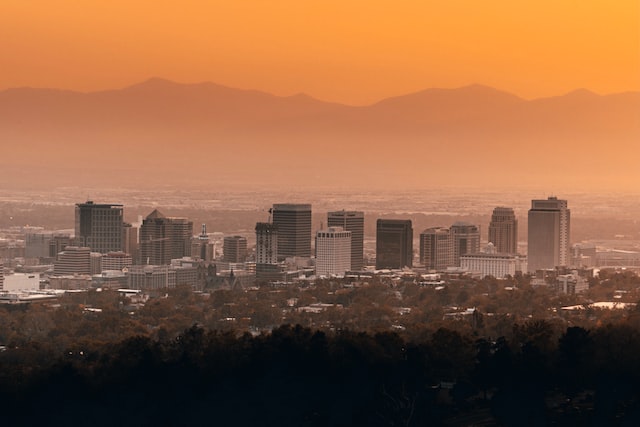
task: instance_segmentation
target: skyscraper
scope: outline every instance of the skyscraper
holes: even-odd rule
[[[236,263],[241,263],[246,261],[247,253],[247,241],[245,237],[240,236],[236,235],[237,236],[228,236],[224,237],[223,246],[223,253],[225,262]]]
[[[504,207],[496,207],[493,211],[488,232],[488,241],[493,244],[498,253],[511,254],[516,254],[518,251],[517,243],[518,235],[518,222],[512,208]]]
[[[360,211],[343,211],[328,212],[327,223],[328,227],[342,227],[344,231],[351,231],[351,254],[350,269],[353,271],[360,271],[364,266],[363,258],[364,224],[364,213]]]
[[[121,251],[123,248],[122,240],[123,236],[123,205],[117,204],[96,204],[90,200],[85,203],[76,204],[75,213],[75,239],[77,245],[83,247],[88,247],[94,252],[105,253],[115,251]]]
[[[256,264],[277,264],[278,242],[278,234],[277,227],[270,223],[261,223],[257,223],[255,228],[256,234]]]
[[[413,255],[413,232],[411,220],[377,219],[376,244],[376,269],[412,267]]]
[[[173,217],[165,217],[161,212],[156,209],[145,218],[140,228],[140,251],[142,264],[161,265],[170,264],[172,259],[178,259],[191,254],[191,240],[193,232],[193,223],[185,218]]]
[[[539,269],[547,269],[559,266],[567,266],[569,261],[570,211],[566,200],[560,200],[555,197],[550,197],[545,200],[532,200],[531,208],[528,213],[528,268],[531,273]]]
[[[278,259],[282,260],[288,257],[311,257],[311,204],[274,204],[272,212],[273,218],[273,224],[278,228],[278,242],[277,253]]]
[[[441,270],[445,270],[449,267],[454,266],[454,245],[455,243],[454,236],[450,229],[445,227],[432,227],[424,230],[420,235],[420,261],[426,269]]]
[[[342,275],[350,269],[351,265],[351,250],[352,232],[346,231],[341,227],[329,227],[325,230],[321,230],[316,233],[316,275],[320,276],[337,275]]]
[[[453,224],[450,228],[451,233],[453,236],[454,245],[453,264],[455,266],[460,266],[460,256],[480,252],[480,230],[478,226],[465,222],[460,221]]]

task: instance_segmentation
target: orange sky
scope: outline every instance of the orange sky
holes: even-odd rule
[[[600,93],[640,90],[640,0],[520,0],[379,0],[219,0],[1,0],[0,5],[0,89],[21,86],[54,87],[87,91],[123,87],[157,75],[180,82],[211,81],[234,87],[258,89],[285,96],[303,91],[318,98],[354,104],[369,103],[384,97],[432,87],[455,87],[473,83],[487,84],[529,98],[560,94],[582,86]]]

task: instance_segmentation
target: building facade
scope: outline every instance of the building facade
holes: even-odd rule
[[[498,253],[503,253],[514,254],[518,253],[518,249],[517,245],[518,239],[518,221],[512,208],[504,207],[495,207],[492,214],[488,232],[488,242],[493,243]]]
[[[551,269],[557,266],[568,266],[570,259],[570,211],[566,200],[560,200],[553,196],[545,200],[532,200],[531,207],[528,213],[528,271],[533,272],[539,269]]]
[[[130,254],[123,252],[110,252],[102,256],[102,271],[111,270],[116,270],[121,271],[126,268],[131,267],[133,264],[132,256]]]
[[[191,255],[191,242],[193,231],[193,223],[185,218],[173,217],[165,217],[161,212],[156,209],[144,219],[140,229],[140,250],[141,264],[160,265],[165,265],[170,264],[171,260]]]
[[[481,278],[488,276],[492,276],[496,278],[504,278],[508,276],[513,276],[518,272],[527,271],[527,262],[526,257],[513,254],[503,253],[499,253],[492,243],[489,243],[485,249],[481,252],[461,256],[460,263],[460,267],[465,270],[470,272],[479,274]]]
[[[351,252],[350,271],[359,271],[363,269],[364,265],[363,253],[364,247],[364,213],[360,211],[347,211],[344,210],[340,211],[328,212],[327,217],[327,227],[342,227],[343,230],[351,232]]]
[[[257,223],[255,228],[256,236],[256,264],[277,264],[278,244],[278,229],[274,224],[268,223],[261,223]]]
[[[123,250],[123,205],[117,204],[96,204],[90,200],[85,203],[75,205],[75,242],[77,246],[84,247],[89,247],[94,252],[104,253]]]
[[[224,237],[223,244],[223,258],[225,262],[234,263],[242,263],[246,261],[247,255],[247,239],[244,237],[236,235],[237,236],[228,236]]]
[[[54,263],[54,275],[89,275],[92,273],[91,258],[91,249],[87,247],[67,246],[65,250],[59,253],[55,262]]]
[[[316,235],[316,276],[327,276],[336,275],[341,276],[351,269],[351,253],[352,231],[346,231],[341,227],[328,227],[327,229],[318,231]]]
[[[460,256],[480,252],[480,228],[476,225],[466,222],[456,222],[450,227],[450,231],[453,237],[454,245],[453,247],[454,251],[453,266],[460,266]]]
[[[435,270],[444,270],[455,265],[454,248],[455,241],[454,236],[450,229],[445,227],[432,227],[424,230],[420,235],[420,261],[426,269]]]
[[[378,219],[376,226],[376,269],[396,269],[413,266],[413,230],[411,220]]]
[[[312,213],[311,204],[274,204],[272,211],[273,224],[278,228],[278,235],[277,256],[279,260],[283,260],[288,257],[311,257],[311,225]]]

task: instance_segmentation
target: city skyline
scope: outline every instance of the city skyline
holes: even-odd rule
[[[640,0],[573,2],[554,1],[311,0],[57,1],[3,0],[0,9],[0,298],[0,403],[8,425],[67,425],[73,419],[118,424],[323,425],[640,425],[637,362],[640,333]]]

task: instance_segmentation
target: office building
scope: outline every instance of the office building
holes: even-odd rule
[[[453,266],[460,266],[460,256],[480,252],[480,228],[476,225],[471,224],[467,222],[456,222],[450,227],[450,231],[453,237],[454,245],[454,251]]]
[[[128,286],[130,289],[153,290],[172,288],[176,287],[176,272],[174,269],[170,269],[168,265],[137,265],[131,267],[126,274],[127,276]]]
[[[134,227],[131,223],[124,223],[123,228],[123,245],[122,252],[126,253],[131,255],[132,259],[139,259],[139,254],[138,235],[139,231],[138,227]]]
[[[132,256],[130,254],[123,252],[110,252],[102,256],[102,271],[108,271],[115,270],[122,271],[123,269],[131,267],[133,264]]]
[[[450,229],[445,227],[432,227],[424,230],[420,235],[420,262],[426,269],[433,270],[444,270],[455,265],[454,250],[454,236]]]
[[[343,230],[351,232],[351,252],[350,271],[359,271],[363,269],[364,265],[363,257],[364,237],[364,213],[359,211],[347,211],[344,210],[340,211],[328,212],[327,219],[327,227],[342,227]]]
[[[341,227],[329,227],[325,230],[321,230],[316,233],[316,276],[344,275],[351,267],[351,259],[352,253],[351,249],[352,235],[352,231],[346,231]]]
[[[413,232],[411,220],[378,219],[376,230],[376,269],[396,269],[413,266]]]
[[[91,248],[87,247],[67,246],[64,251],[59,252],[56,260],[54,263],[54,275],[88,275],[92,274]]]
[[[288,257],[311,257],[311,219],[312,217],[311,204],[274,204],[272,211],[272,223],[278,228],[278,240],[277,255],[279,260],[283,260]]]
[[[570,250],[569,244],[570,238],[570,211],[566,200],[560,200],[553,196],[545,200],[532,200],[530,209],[528,213],[528,268],[531,273],[539,269],[551,269],[557,266],[567,266],[569,262]]]
[[[25,258],[49,258],[49,247],[53,234],[54,233],[48,232],[35,232],[31,233],[27,233],[25,236]]]
[[[4,266],[1,260],[0,263],[0,290],[1,292],[4,288]]]
[[[237,236],[228,236],[224,237],[223,244],[223,261],[230,263],[242,263],[246,261],[247,255],[247,239],[244,237],[236,235]]]
[[[517,254],[518,250],[517,244],[518,240],[518,221],[512,208],[504,207],[495,207],[492,214],[488,232],[488,241],[494,245],[498,253]]]
[[[123,206],[118,204],[96,204],[90,200],[85,203],[76,204],[75,213],[75,242],[77,246],[84,247],[88,247],[94,252],[105,253],[113,251],[121,251],[123,248]]]
[[[191,240],[193,232],[193,223],[184,218],[174,217],[165,217],[161,212],[156,209],[144,219],[140,228],[140,255],[142,264],[159,265],[165,265],[170,264],[171,260],[191,255]]]
[[[493,243],[490,242],[484,250],[480,252],[464,255],[460,259],[460,267],[467,271],[478,274],[482,278],[489,276],[497,278],[504,278],[508,276],[513,276],[518,272],[527,271],[527,261],[526,257],[514,254],[504,253],[499,253]]]
[[[257,223],[255,228],[256,236],[256,264],[277,264],[278,244],[278,229],[274,224],[268,223],[261,223]]]

